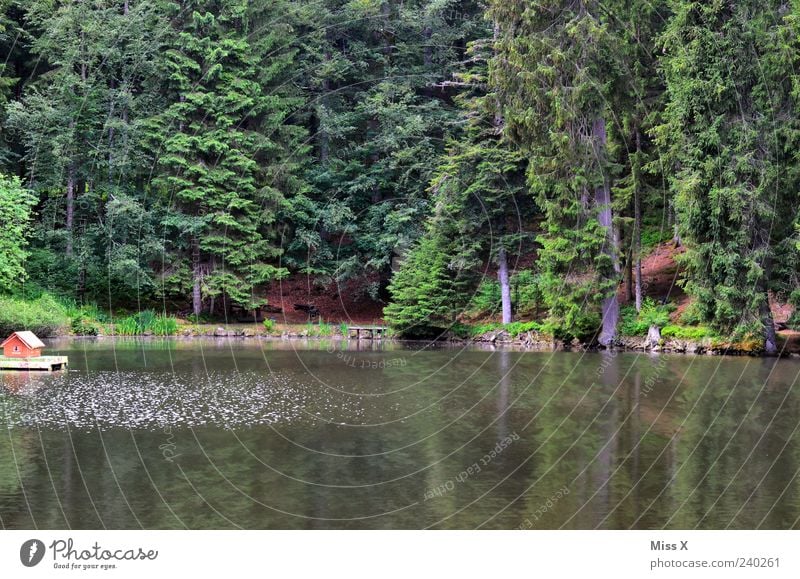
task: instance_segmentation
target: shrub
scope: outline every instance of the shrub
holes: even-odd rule
[[[637,313],[634,306],[628,305],[620,309],[620,334],[628,336],[638,336],[647,334],[650,327],[654,325],[661,328],[669,324],[669,314],[674,308],[673,304],[659,305],[650,298],[645,298],[642,304],[641,311]]]
[[[276,328],[276,324],[275,320],[271,319],[266,319],[263,321],[263,325],[267,333],[272,333]]]
[[[641,310],[639,313],[639,319],[649,327],[654,325],[660,327],[666,326],[670,320],[669,315],[675,308],[673,304],[658,305],[655,301],[650,298],[645,298],[642,304]]]
[[[800,330],[800,307],[796,306],[794,310],[790,316],[787,321],[787,325],[790,329],[798,331]]]
[[[634,306],[630,305],[625,305],[620,310],[620,319],[619,330],[622,335],[627,336],[639,336],[647,333],[649,326],[643,323],[639,318]]]
[[[691,302],[685,309],[680,316],[680,323],[687,325],[699,325],[705,321],[702,310],[697,302]]]
[[[95,336],[101,333],[101,326],[94,320],[87,316],[79,315],[79,316],[72,318],[70,325],[71,332],[76,335],[91,336]]]
[[[69,327],[70,320],[63,307],[54,297],[48,294],[44,294],[35,300],[26,300],[8,297],[0,297],[0,334],[6,336],[14,331],[23,330],[31,330],[40,337],[45,337],[65,333]]]
[[[501,308],[501,292],[499,282],[487,279],[481,282],[471,300],[468,309],[476,315],[481,315],[495,313]]]
[[[530,270],[522,270],[513,275],[510,282],[512,289],[512,296],[515,311],[520,314],[531,313],[537,311],[542,302],[542,294],[539,284],[538,277]]]
[[[516,337],[524,333],[531,331],[541,331],[541,324],[535,321],[530,321],[528,322],[513,322],[504,326],[504,328],[512,337]]]
[[[661,334],[663,338],[670,338],[690,340],[701,340],[705,338],[712,338],[716,336],[716,334],[712,329],[705,326],[690,326],[690,327],[674,325],[666,325],[661,330]]]

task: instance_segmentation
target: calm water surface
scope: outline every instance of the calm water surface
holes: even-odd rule
[[[593,353],[541,353],[444,348],[428,350],[394,344],[353,346],[338,342],[274,342],[251,340],[98,340],[54,341],[48,353],[70,355],[70,372],[51,374],[0,373],[0,410],[6,429],[0,436],[0,524],[5,528],[671,528],[800,528],[800,360]]]

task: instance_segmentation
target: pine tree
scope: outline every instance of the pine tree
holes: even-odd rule
[[[473,64],[469,72],[455,76],[465,89],[455,100],[461,104],[467,128],[462,136],[451,144],[432,182],[433,200],[437,207],[433,220],[433,228],[439,224],[457,228],[459,236],[471,238],[473,243],[467,245],[468,253],[450,257],[465,266],[477,268],[492,260],[497,266],[501,297],[501,320],[505,325],[512,321],[509,256],[516,257],[529,249],[529,235],[523,230],[535,214],[525,183],[524,155],[502,138],[503,121],[496,93],[487,92],[486,63],[491,54],[491,41],[486,39],[474,42],[469,53]]]
[[[257,295],[256,288],[285,274],[285,270],[275,264],[282,250],[276,242],[275,218],[294,182],[287,175],[289,155],[294,152],[303,133],[286,121],[292,109],[301,103],[280,84],[293,57],[291,28],[280,20],[270,25],[266,19],[281,14],[282,4],[265,0],[256,3],[197,0],[173,4],[174,34],[164,60],[173,102],[154,122],[153,147],[161,152],[158,160],[159,174],[153,182],[168,196],[169,214],[164,222],[174,240],[170,248],[176,262],[190,260],[193,312],[200,315],[204,297],[221,297],[251,309],[265,302]]]
[[[313,105],[310,124],[314,132],[316,163],[310,166],[309,179],[313,187],[293,218],[298,230],[288,256],[295,268],[340,280],[356,277],[378,280],[366,288],[377,298],[391,271],[391,262],[410,247],[422,232],[428,205],[427,190],[447,138],[458,131],[458,112],[451,99],[457,90],[447,83],[461,66],[467,42],[486,31],[476,2],[371,0],[363,2],[328,0],[316,9],[305,48],[310,101]]]
[[[569,332],[582,332],[599,318],[603,319],[599,342],[606,346],[614,341],[619,308],[616,293],[620,275],[619,243],[614,226],[611,192],[617,173],[608,138],[619,95],[622,56],[619,36],[614,27],[613,8],[602,2],[583,0],[568,3],[552,0],[531,4],[522,0],[498,1],[491,3],[490,14],[498,24],[497,54],[489,72],[502,102],[507,135],[529,155],[528,182],[545,214],[546,226],[538,241],[542,247],[539,256],[544,297],[552,318]]]
[[[393,299],[384,310],[384,315],[389,324],[405,335],[420,337],[436,337],[452,326],[468,300],[468,292],[464,290],[475,282],[473,272],[456,269],[450,257],[458,251],[454,246],[454,240],[443,235],[441,231],[429,230],[409,252],[400,269],[391,280],[388,289]]]
[[[703,317],[724,332],[756,327],[763,336],[765,351],[775,353],[778,347],[768,300],[768,291],[786,292],[794,269],[792,220],[800,200],[796,151],[800,143],[800,124],[798,120],[798,13],[784,4],[762,0],[726,3],[679,0],[671,3],[674,14],[665,32],[663,65],[669,94],[663,124],[656,130],[674,170],[671,181],[687,251],[684,260],[687,272],[686,289],[695,296]]]

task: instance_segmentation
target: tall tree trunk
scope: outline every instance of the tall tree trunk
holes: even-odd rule
[[[71,257],[73,253],[73,231],[74,211],[75,189],[75,178],[74,169],[71,164],[68,170],[66,190],[66,219],[65,226],[67,231],[66,248],[66,255]]]
[[[508,324],[512,322],[512,309],[508,267],[507,260],[507,256],[505,248],[501,246],[498,251],[498,278],[501,290],[502,318],[502,324]]]
[[[432,49],[431,45],[432,29],[430,25],[426,25],[423,30],[424,44],[423,59],[423,63],[425,68],[430,68],[432,64]]]
[[[769,306],[768,296],[765,291],[764,298],[759,308],[760,316],[764,332],[764,350],[766,355],[777,355],[778,351],[777,342],[777,337],[771,310]]]
[[[670,202],[670,216],[672,217],[673,227],[673,244],[675,248],[681,247],[682,243],[676,211],[673,202]]]
[[[633,260],[635,255],[633,247],[633,242],[631,239],[631,245],[625,259],[625,277],[626,301],[630,302],[634,300],[633,275]]]
[[[641,229],[642,225],[640,175],[641,135],[637,128],[635,137],[636,141],[636,152],[634,194],[634,224],[633,249],[635,256],[635,306],[637,312],[641,311],[642,303],[642,274],[641,251]]]
[[[605,241],[602,251],[608,256],[612,263],[612,271],[601,273],[601,281],[612,283],[611,287],[607,288],[602,303],[602,327],[598,342],[605,347],[612,344],[616,336],[616,328],[619,316],[619,304],[617,296],[617,288],[615,283],[619,277],[618,241],[613,224],[610,187],[608,182],[605,178],[603,184],[594,190],[595,204],[598,210],[598,221],[605,230]],[[604,119],[600,118],[594,120],[592,127],[593,138],[599,159],[603,159],[606,145],[606,128]]]
[[[112,78],[109,83],[109,95],[110,93],[109,104],[108,119],[109,123],[108,134],[108,181],[110,189],[113,185],[113,172],[114,136],[114,129],[112,120],[114,116],[114,93],[115,83]]]
[[[771,259],[767,256],[762,264],[763,270],[762,277],[758,285],[758,288],[763,297],[759,306],[759,315],[764,334],[764,352],[768,355],[777,355],[778,351],[777,342],[777,337],[773,318],[769,303],[769,296],[766,281],[770,278],[771,272]]]
[[[200,316],[202,309],[202,301],[201,286],[202,274],[200,262],[200,250],[199,241],[195,236],[192,241],[192,264],[193,286],[193,312],[196,317]]]

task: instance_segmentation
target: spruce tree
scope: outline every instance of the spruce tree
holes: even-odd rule
[[[777,342],[767,294],[771,290],[785,294],[794,275],[792,224],[800,200],[796,151],[800,145],[800,124],[798,120],[798,13],[786,4],[764,0],[752,0],[730,3],[678,0],[671,3],[673,15],[664,34],[662,65],[666,76],[668,100],[663,123],[656,131],[673,169],[671,184],[685,242],[686,289],[696,298],[703,317],[724,332],[758,327],[767,353],[777,352]]]
[[[571,333],[584,333],[602,319],[599,343],[609,345],[615,338],[619,307],[616,293],[620,275],[619,242],[615,229],[611,193],[618,171],[609,145],[609,128],[615,117],[622,74],[622,44],[615,28],[614,7],[604,2],[581,0],[569,3],[553,0],[531,3],[520,0],[491,2],[490,15],[498,23],[497,54],[489,71],[502,103],[507,135],[529,156],[528,182],[546,217],[545,229],[539,237],[543,294],[552,319]]]
[[[282,83],[293,58],[291,27],[280,20],[269,22],[282,12],[280,2],[215,1],[197,0],[172,4],[173,35],[164,62],[172,103],[152,124],[153,149],[159,152],[156,186],[167,196],[168,215],[164,222],[170,239],[170,259],[178,263],[189,261],[193,314],[200,315],[205,297],[220,297],[250,309],[264,303],[256,288],[284,275],[285,270],[276,264],[282,248],[277,244],[276,216],[295,182],[286,172],[303,132],[287,121],[291,111],[301,103]]]

